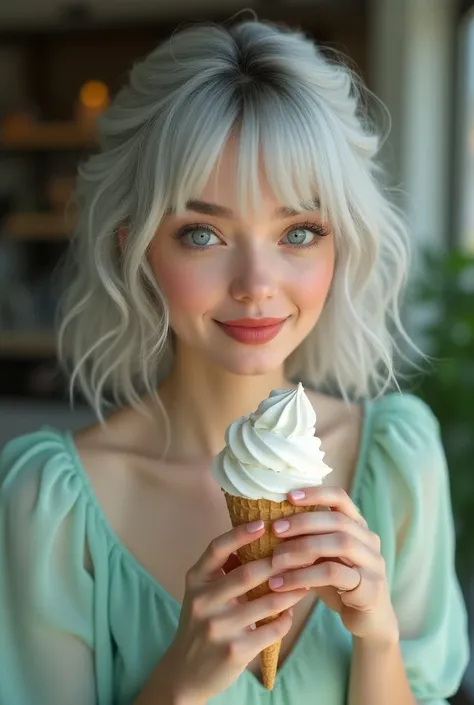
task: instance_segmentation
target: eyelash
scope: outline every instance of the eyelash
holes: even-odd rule
[[[317,236],[313,241],[308,244],[303,244],[287,245],[292,249],[307,249],[319,245],[319,239],[328,235],[329,233],[329,228],[317,222],[310,222],[308,221],[289,229],[285,235],[295,230],[300,229],[312,231]],[[211,249],[211,246],[188,245],[183,243],[184,237],[194,230],[199,229],[208,230],[218,237],[217,233],[207,224],[196,223],[194,224],[187,225],[180,229],[173,237],[181,242],[183,246],[189,249],[202,251]]]

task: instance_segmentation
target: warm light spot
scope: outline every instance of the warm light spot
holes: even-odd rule
[[[81,103],[86,109],[95,111],[105,108],[109,102],[109,90],[106,84],[101,81],[96,81],[92,80],[87,82],[81,87],[79,97]]]

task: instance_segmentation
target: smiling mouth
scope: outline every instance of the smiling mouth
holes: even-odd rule
[[[215,320],[216,323],[226,335],[241,343],[249,345],[260,345],[271,341],[278,335],[289,317],[283,318],[240,319],[232,321],[222,322]]]

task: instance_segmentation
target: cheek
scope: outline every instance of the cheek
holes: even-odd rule
[[[297,304],[301,311],[308,310],[321,310],[327,297],[332,280],[334,271],[334,263],[332,259],[323,259],[312,263],[312,266],[306,268],[301,272],[295,285],[295,297]]]
[[[181,261],[175,263],[172,258],[167,257],[165,267],[152,257],[150,257],[150,263],[168,304],[172,318],[183,314],[202,313],[211,308],[218,294],[220,287],[215,267],[196,266],[195,263],[188,266]]]

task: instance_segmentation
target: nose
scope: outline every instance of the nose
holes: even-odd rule
[[[238,270],[235,274],[232,281],[230,293],[234,299],[240,302],[251,303],[260,303],[266,300],[274,297],[277,291],[277,280],[267,256],[266,261],[263,253],[253,253],[245,257],[240,261]]]

